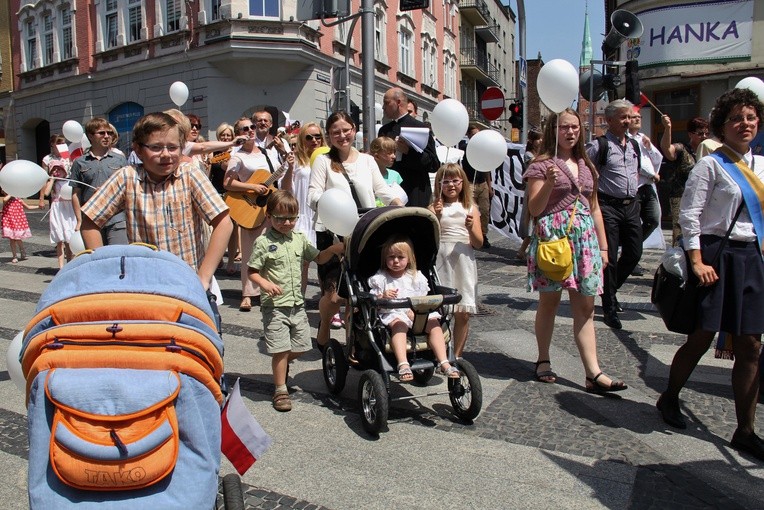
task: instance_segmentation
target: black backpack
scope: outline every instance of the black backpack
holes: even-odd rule
[[[598,158],[597,165],[599,170],[606,165],[609,151],[609,144],[606,136],[597,136],[598,146]],[[641,153],[638,141],[632,138],[628,138],[632,145],[637,156],[638,164],[638,171],[641,171]]]

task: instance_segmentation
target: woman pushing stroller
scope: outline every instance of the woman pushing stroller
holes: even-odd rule
[[[427,295],[430,289],[426,277],[416,269],[416,260],[411,242],[406,236],[394,235],[389,238],[382,247],[381,267],[369,280],[370,292],[383,299],[399,299],[409,297]],[[384,309],[380,311],[380,321],[391,330],[391,345],[396,359],[399,378],[401,382],[411,382],[414,378],[406,353],[406,335],[413,324],[414,312],[410,309]],[[439,321],[441,315],[437,312],[430,312],[425,330],[428,336],[428,344],[436,358],[440,372],[449,378],[456,379],[460,378],[460,371],[448,362],[444,334]]]

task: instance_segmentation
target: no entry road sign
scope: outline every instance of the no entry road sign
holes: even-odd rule
[[[498,119],[503,113],[505,109],[505,100],[504,95],[501,89],[497,87],[490,87],[482,94],[480,103],[482,115],[488,120],[491,121]]]

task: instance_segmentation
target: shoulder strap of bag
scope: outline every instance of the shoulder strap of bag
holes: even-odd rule
[[[342,168],[342,175],[344,176],[348,183],[351,191],[352,197],[358,209],[361,209],[362,207],[361,203],[357,194],[357,192],[352,181],[347,174],[345,170],[343,164],[338,165]]]
[[[570,215],[568,225],[566,229],[566,236],[569,234],[571,229],[573,225],[573,221],[576,213],[579,198],[578,194],[575,199],[573,209]]]
[[[608,139],[604,136],[597,137],[598,145],[598,164],[599,168],[603,167],[607,164],[607,160],[609,148]]]
[[[737,210],[735,215],[725,235],[716,252],[713,260],[710,265],[715,267],[728,240],[731,234],[731,232],[739,217],[741,213],[745,203],[741,203]]]

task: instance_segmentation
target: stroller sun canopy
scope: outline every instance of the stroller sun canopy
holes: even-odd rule
[[[410,239],[413,245],[417,263],[417,269],[426,274],[433,269],[439,245],[440,229],[438,220],[434,213],[425,208],[390,206],[375,209],[363,215],[359,220],[346,247],[346,254],[350,270],[359,280],[365,281],[377,272],[381,265],[381,247],[393,235],[405,235]]]

